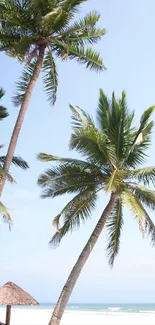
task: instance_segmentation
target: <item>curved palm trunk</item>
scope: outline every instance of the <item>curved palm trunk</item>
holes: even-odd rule
[[[49,323],[49,325],[59,325],[64,312],[66,306],[74,287],[83,267],[85,264],[89,256],[99,237],[111,212],[114,206],[115,202],[115,196],[116,195],[112,194],[108,204],[103,212],[101,217],[98,222],[93,232],[83,250],[79,257],[70,274],[63,288],[57,303],[53,312],[53,314]]]
[[[45,45],[41,46],[40,46],[38,59],[37,60],[33,75],[27,87],[27,89],[17,118],[16,122],[11,138],[6,157],[5,162],[3,167],[5,172],[8,172],[9,169],[13,158],[20,131],[24,120],[25,115],[27,111],[31,96],[37,80],[40,74],[43,62],[45,50]],[[4,176],[0,184],[0,197],[2,193],[2,192],[6,179]]]

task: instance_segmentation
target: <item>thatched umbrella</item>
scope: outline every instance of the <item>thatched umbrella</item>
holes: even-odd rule
[[[11,305],[38,305],[38,302],[31,296],[21,288],[12,282],[8,282],[1,287],[0,288],[0,304],[3,305],[7,305],[6,316],[6,325],[10,325],[11,311]]]

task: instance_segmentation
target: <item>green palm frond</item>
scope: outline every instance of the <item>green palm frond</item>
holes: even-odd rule
[[[62,6],[63,10],[70,13],[70,14],[74,14],[78,10],[80,5],[88,0],[65,0],[63,1],[62,2]]]
[[[155,226],[153,222],[142,204],[143,203],[149,207],[154,210],[154,193],[151,194],[150,192],[141,188],[138,188],[136,194],[134,191],[134,194],[130,192],[123,193],[122,197],[123,201],[124,204],[127,205],[130,210],[136,215],[139,224],[140,232],[141,230],[143,237],[145,233],[148,233],[151,237],[152,244],[155,245]],[[148,202],[145,201],[148,200]]]
[[[114,170],[110,177],[109,178],[109,179],[104,189],[106,192],[110,192],[115,191],[116,184],[115,183],[117,171],[115,170]]]
[[[72,60],[72,59],[76,59],[77,61],[78,62],[86,65],[86,68],[97,71],[103,71],[105,68],[102,60],[99,53],[98,53],[94,51],[90,48],[86,48],[86,49],[82,46],[71,45],[69,46],[68,47],[68,58]]]
[[[97,168],[95,166],[86,164],[86,165],[78,163],[72,161],[67,163],[61,163],[55,167],[46,170],[38,179],[38,184],[44,188],[42,196],[44,198],[49,197],[53,197],[67,193],[74,193],[81,192],[81,190],[98,188],[103,187],[107,179],[107,175],[98,172]]]
[[[97,119],[100,132],[105,133],[107,140],[107,151],[109,159],[114,167],[121,168],[124,166],[128,152],[131,146],[131,142],[133,138],[133,133],[134,129],[132,125],[134,114],[129,112],[127,108],[126,98],[126,94],[123,90],[121,98],[117,100],[114,93],[112,95],[112,100],[110,101],[107,97],[102,90],[100,90],[98,107],[97,112]]]
[[[17,90],[13,98],[13,101],[14,105],[18,107],[23,101],[27,87],[31,79],[34,72],[35,66],[35,59],[34,61],[30,63],[30,65],[26,68],[24,70],[22,75],[17,83]]]
[[[98,29],[96,28],[96,24],[98,21],[100,17],[100,15],[93,11],[94,12],[91,12],[78,22],[76,22],[71,26],[70,26],[64,30],[60,37],[60,41],[62,39],[66,40],[67,44],[83,45],[96,43],[96,42],[100,40],[102,36],[106,33],[105,29]]]
[[[68,35],[71,35],[77,33],[77,37],[79,34],[80,33],[84,33],[86,31],[91,31],[99,20],[100,18],[100,13],[99,15],[96,11],[92,11],[83,18],[78,22],[74,22],[74,24],[66,28],[62,34],[62,38],[64,36],[68,37]]]
[[[75,149],[81,154],[86,157],[89,161],[96,164],[100,166],[103,165],[107,164],[107,156],[106,143],[103,135],[89,127],[84,129],[84,128],[73,134],[72,134],[70,142],[70,149]]]
[[[142,115],[140,122],[140,126],[136,136],[136,139],[138,135],[139,137],[140,132],[142,132],[147,126],[151,116],[152,116],[153,111],[154,113],[155,106],[153,106],[149,107],[147,110],[146,109]]]
[[[150,183],[151,181],[154,186],[155,184],[155,166],[150,166],[152,167],[147,167],[136,169],[130,171],[130,177],[132,177],[138,180],[138,182],[143,182],[144,185],[150,185]]]
[[[17,1],[13,0],[5,0],[3,3],[4,5],[2,9],[1,17],[5,22],[6,26],[8,23],[11,24],[17,27],[18,25],[18,29],[21,30],[22,27],[25,31],[26,34],[27,29],[31,27],[33,21],[34,24],[34,13],[35,13],[33,9],[32,2],[33,0],[30,1],[28,0]]]
[[[69,105],[72,113],[71,119],[72,117],[72,128],[74,131],[78,131],[79,129],[79,128],[83,127],[87,127],[87,125],[90,121],[92,125],[93,123],[93,122],[89,115],[85,114],[86,115],[83,115],[83,111],[78,107],[77,109],[75,108],[71,105]]]
[[[10,173],[4,171],[4,170],[0,165],[0,181],[4,178],[2,177],[6,177],[6,178],[10,183],[14,183],[15,181],[13,177],[12,177]]]
[[[110,120],[110,103],[103,91],[104,90],[100,89],[99,94],[99,100],[97,112],[97,119],[100,131],[104,131],[109,128]]]
[[[139,164],[143,164],[146,160],[147,156],[146,152],[150,146],[151,140],[152,129],[154,125],[154,122],[149,120],[151,116],[154,111],[155,106],[153,106],[144,111],[144,112],[141,118],[139,128],[133,135],[132,145],[130,145],[130,148],[126,157],[126,162],[133,168]]]
[[[139,227],[143,235],[145,232],[145,215],[144,210],[141,204],[136,196],[130,191],[125,191],[121,194],[121,198],[124,205],[128,207],[128,208],[137,218],[139,225]]]
[[[66,43],[67,43],[72,46],[72,45],[77,46],[86,46],[88,44],[93,44],[98,42],[102,37],[105,33],[105,30],[103,29],[97,29],[95,28],[90,31],[87,31],[78,35],[77,35],[73,33],[67,36],[65,36],[65,39]]]
[[[123,224],[124,224],[123,219],[122,202],[120,198],[117,198],[115,205],[109,218],[107,222],[106,227],[108,231],[108,243],[109,241],[107,248],[107,255],[110,266],[113,266],[114,260],[119,251],[120,243],[120,237]]]
[[[12,47],[10,43],[10,48],[8,48],[7,53],[9,56],[13,58],[18,57],[19,61],[23,62],[23,61],[27,60],[27,59],[35,47],[35,45],[38,39],[37,35],[34,34],[33,36],[27,36],[19,37],[19,39],[17,39],[16,44],[15,43]]]
[[[5,33],[3,29],[3,32],[0,32],[0,42],[7,42],[5,43],[11,46],[12,43],[15,42],[16,39],[16,43],[20,41],[20,39],[21,39],[19,34],[13,35],[9,32]]]
[[[155,210],[155,191],[153,191],[149,189],[144,186],[140,185],[136,185],[135,187],[133,186],[131,186],[131,190],[132,189],[135,196],[141,203],[146,205],[147,207],[153,209],[151,210]]]
[[[41,152],[43,153],[39,153],[37,156],[37,158],[39,161],[46,162],[57,161],[61,160],[61,158],[56,156],[50,155],[52,154],[48,154]]]
[[[0,105],[0,121],[7,117],[9,115],[6,108],[5,107]]]
[[[57,73],[56,66],[54,59],[50,51],[48,51],[48,53],[45,58],[44,61],[43,67],[44,75],[43,79],[45,87],[45,91],[49,100],[49,101],[53,106],[56,100],[57,89],[58,83],[58,77]]]
[[[139,203],[139,201],[134,195],[131,191],[124,191],[121,195],[122,200],[123,204],[127,206],[132,213],[137,216],[138,216],[139,219],[142,220],[144,212],[143,214],[143,211]]]
[[[43,15],[42,22],[42,26],[44,31],[47,32],[52,32],[52,29],[59,26],[60,29],[60,25],[63,20],[62,18],[66,18],[64,17],[64,13],[62,7],[55,7],[54,9],[49,12],[44,16]]]
[[[72,133],[70,141],[70,147],[71,149],[75,149],[88,159],[90,161],[93,163],[99,164],[100,166],[106,164],[108,159],[107,160],[106,139],[102,133],[98,131],[93,121],[89,115],[84,115],[82,114],[82,110],[77,110],[72,106],[70,104],[70,106],[72,113],[72,126],[74,133]]]
[[[117,192],[115,193],[119,192],[119,191],[127,188],[125,182],[123,182],[124,172],[125,171],[118,171],[115,169],[108,178],[107,182],[104,188],[104,191],[107,192]]]
[[[4,106],[0,105],[0,121],[7,117],[9,115],[6,108]],[[5,93],[2,87],[0,87],[0,101],[2,99]]]
[[[57,227],[57,231],[51,240],[49,244],[56,247],[60,242],[63,237],[69,232],[71,232],[75,230],[80,227],[81,222],[83,222],[90,217],[92,211],[95,207],[97,196],[95,192],[96,191],[89,191],[85,190],[87,191],[82,191],[71,200],[65,207],[58,216],[54,219],[53,224]],[[61,223],[60,218],[62,221],[62,226],[60,226]]]
[[[18,167],[20,167],[20,168],[25,170],[29,168],[29,166],[27,162],[20,157],[18,157],[14,156],[12,160],[12,164],[13,164]],[[4,156],[0,156],[0,164],[4,164],[5,160],[6,157]]]
[[[50,5],[51,9],[52,10],[48,10],[45,15],[43,15],[42,23],[42,27],[45,32],[45,33],[49,33],[53,34],[53,31],[59,35],[60,35],[64,28],[69,25],[71,19],[73,18],[74,14],[74,12],[68,7],[67,9],[67,5],[64,9],[64,3],[61,1],[55,1],[51,7]]]
[[[7,209],[1,201],[0,204],[0,213],[2,217],[4,222],[8,223],[9,227],[10,230],[12,225],[12,220],[9,213]]]
[[[91,163],[87,161],[79,160],[81,159],[65,158],[56,156],[49,154],[44,153],[40,153],[37,155],[37,159],[43,162],[51,162],[64,163],[74,165],[81,166],[86,169],[89,168],[93,171],[94,170],[98,173],[100,173],[100,168],[98,166],[94,165]]]
[[[95,125],[90,115],[80,109],[76,110],[71,104],[70,106],[72,113],[72,128],[74,132],[72,133],[70,141],[70,148],[78,151],[89,160],[97,164],[103,165],[108,163],[110,165],[116,167],[117,161],[116,152],[114,144],[109,142],[106,132],[100,132]]]
[[[153,222],[146,211],[145,212],[145,233],[146,231],[151,238],[151,240],[153,247],[155,244],[155,226]]]
[[[2,99],[5,94],[5,92],[3,88],[1,86],[0,89],[0,101]]]
[[[76,45],[72,44],[72,45],[67,44],[67,45],[63,42],[59,40],[54,39],[54,43],[55,43],[52,48],[56,55],[62,59],[68,59],[75,60],[79,63],[81,63],[91,70],[98,71],[103,71],[105,68],[102,60],[99,53],[96,52],[92,50],[92,48],[85,47],[81,45]]]
[[[128,112],[126,100],[126,94],[123,90],[121,98],[118,102],[116,99],[114,94],[113,92],[111,107],[111,124],[108,131],[107,131],[111,142],[115,145],[116,154],[117,160],[121,162],[122,161],[126,158],[126,151],[129,144],[131,140],[131,133],[132,129],[131,126],[133,120],[134,114]]]

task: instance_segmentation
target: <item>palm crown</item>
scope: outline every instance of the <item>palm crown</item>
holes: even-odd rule
[[[143,114],[141,118],[139,128],[134,128],[133,123],[134,113],[129,113],[126,102],[126,96],[123,91],[121,99],[117,101],[113,92],[111,101],[108,100],[102,90],[100,90],[99,104],[97,111],[97,120],[98,128],[94,123],[92,117],[84,111],[80,109],[76,109],[71,106],[72,114],[72,123],[73,131],[70,142],[70,148],[75,149],[86,158],[85,161],[80,160],[56,157],[42,153],[38,156],[41,161],[55,161],[57,165],[47,170],[39,178],[37,183],[43,187],[42,198],[53,197],[67,193],[75,194],[73,198],[54,219],[53,224],[58,228],[50,243],[55,245],[59,244],[62,238],[66,233],[79,227],[81,222],[89,217],[94,209],[99,191],[103,191],[111,193],[115,196],[115,205],[106,223],[109,234],[109,241],[107,249],[107,254],[109,259],[109,263],[113,265],[114,259],[119,249],[119,243],[121,230],[123,223],[123,207],[126,206],[131,210],[136,217],[142,233],[147,232],[151,235],[152,243],[155,244],[155,227],[145,207],[155,210],[155,192],[149,189],[150,184],[155,182],[155,166],[151,167],[139,168],[139,165],[143,164],[147,157],[146,152],[151,142],[150,138],[154,122],[149,120],[154,108],[153,107],[148,108]]]
[[[0,20],[1,24],[0,37],[0,50],[5,52],[12,57],[17,57],[20,61],[25,61],[28,67],[24,72],[22,77],[18,85],[18,90],[14,100],[15,104],[18,105],[22,102],[27,86],[33,74],[35,67],[36,59],[41,50],[44,51],[44,56],[43,69],[44,75],[43,79],[46,92],[51,103],[55,103],[58,81],[57,71],[55,57],[62,59],[75,59],[79,62],[84,64],[91,69],[99,71],[104,69],[104,65],[98,53],[94,52],[91,48],[86,47],[86,45],[95,43],[105,34],[105,30],[96,28],[96,24],[101,16],[93,11],[77,22],[71,22],[80,4],[87,0],[14,0],[0,0]]]

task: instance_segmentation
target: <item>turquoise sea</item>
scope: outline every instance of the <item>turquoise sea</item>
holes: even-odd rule
[[[136,304],[130,303],[126,304],[106,303],[108,304],[103,303],[97,304],[88,304],[84,303],[84,304],[75,303],[73,304],[68,304],[66,311],[74,311],[79,312],[77,311],[98,312],[109,313],[113,312],[118,313],[155,313],[155,303],[142,304],[138,303]],[[30,308],[39,310],[42,309],[53,309],[55,304],[43,303],[41,305],[29,307],[27,306],[18,306],[13,308]]]

